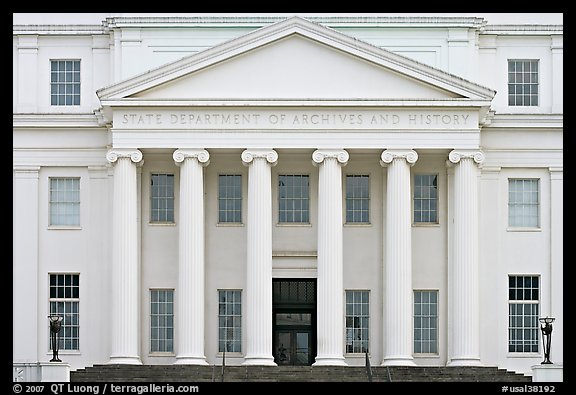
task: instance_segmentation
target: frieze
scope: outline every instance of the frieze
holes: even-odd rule
[[[400,109],[394,110],[328,110],[324,111],[306,110],[263,110],[225,109],[203,110],[155,110],[151,111],[135,109],[127,111],[117,110],[114,114],[113,128],[117,130],[122,129],[184,129],[195,130],[246,129],[404,129],[478,129],[478,113],[473,111],[435,110],[421,110],[417,111]]]

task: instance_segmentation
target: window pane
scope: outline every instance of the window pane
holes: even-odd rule
[[[508,214],[510,227],[539,227],[539,179],[509,179],[509,191]]]
[[[417,186],[414,188],[413,201],[413,219],[414,223],[437,223],[438,215],[438,204],[437,175],[429,174],[418,174],[414,176],[414,184]]]
[[[237,290],[219,290],[219,316],[218,314],[219,336],[218,343],[220,352],[224,351],[241,352],[241,291]]]
[[[438,307],[437,303],[438,299],[437,291],[414,291],[414,352],[419,353],[437,353],[437,340],[438,342],[437,331]]]
[[[163,290],[150,290],[150,297],[151,324],[150,331],[150,352],[173,352],[174,327],[173,324],[174,320],[173,313],[173,290],[169,289]]]
[[[346,175],[346,223],[369,223],[369,175]]]
[[[309,175],[279,175],[278,181],[279,189],[279,222],[286,222],[309,223],[309,197],[308,195]]]
[[[49,187],[50,206],[49,211],[50,211],[49,224],[52,226],[80,226],[80,187],[79,178],[50,178]]]
[[[174,174],[167,174],[159,173],[157,174],[151,174],[150,193],[151,205],[150,222],[170,223],[174,222]]]
[[[509,338],[509,352],[538,352],[539,331],[538,322],[538,290],[539,282],[537,276],[510,276],[509,279]]]
[[[508,60],[508,101],[510,106],[538,106],[538,60]]]
[[[366,351],[369,343],[369,291],[346,291],[346,304],[345,308],[346,314],[345,318],[346,328],[346,353],[362,353]]]
[[[79,279],[78,281],[79,274],[51,274],[49,279],[50,285],[49,297],[50,311],[50,315],[57,315],[61,317],[61,323],[59,335],[60,340],[58,345],[64,350],[78,350],[79,344],[78,340],[79,336],[79,304],[78,297],[79,293],[78,289]],[[49,340],[49,346],[51,350],[52,345]],[[50,336],[50,330],[48,327],[48,336]]]

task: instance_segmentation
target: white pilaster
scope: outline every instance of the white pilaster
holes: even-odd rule
[[[393,366],[410,366],[415,365],[413,361],[413,319],[412,315],[413,307],[411,239],[411,203],[410,180],[410,166],[418,160],[418,154],[412,150],[385,150],[381,156],[381,165],[388,167],[387,172],[386,233],[384,284],[384,320],[383,331],[384,345],[384,354],[382,365]]]
[[[344,150],[315,150],[312,156],[313,161],[319,168],[318,217],[318,245],[317,332],[317,354],[314,366],[339,365],[346,365],[344,357],[344,301],[343,278],[343,252],[342,183],[341,166],[346,165],[349,158],[348,152]]]
[[[38,345],[39,333],[48,337],[48,318],[39,321],[39,301],[44,299],[38,296],[39,282],[39,197],[39,166],[21,167],[14,167],[13,194],[13,267],[12,271],[13,285],[13,310],[12,323],[13,333],[18,335],[13,337],[13,363],[22,363],[23,375],[33,372],[35,368],[26,367],[30,364],[34,364],[42,358],[46,358],[45,353],[37,353],[41,349]],[[44,273],[42,279],[46,279],[48,275]]]
[[[174,161],[180,165],[179,242],[179,257],[178,288],[176,293],[177,311],[177,349],[176,364],[184,364],[207,365],[204,353],[204,221],[204,202],[203,169],[209,162],[209,153],[202,149],[178,149],[173,154]]]
[[[141,364],[139,353],[139,278],[137,212],[137,187],[136,164],[142,160],[142,153],[136,149],[110,149],[106,156],[108,161],[115,164],[114,174],[113,211],[113,248],[111,325],[112,329],[112,348],[109,364]]]
[[[271,165],[275,165],[279,155],[273,149],[251,149],[243,151],[241,157],[244,164],[249,167],[248,188],[247,237],[247,259],[246,300],[246,328],[247,336],[246,353],[244,365],[275,365],[272,354],[272,213],[271,190]]]
[[[479,339],[479,275],[478,260],[479,256],[478,241],[478,168],[476,164],[482,163],[484,159],[484,154],[476,150],[452,150],[449,155],[449,161],[456,164],[454,171],[454,227],[452,245],[453,246],[451,263],[449,270],[448,298],[449,302],[449,326],[451,330],[451,336],[448,340],[451,344],[451,353],[448,366],[480,366]]]

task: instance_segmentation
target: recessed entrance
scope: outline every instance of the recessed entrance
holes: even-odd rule
[[[278,365],[311,365],[316,355],[316,279],[273,279],[273,353],[275,361]]]

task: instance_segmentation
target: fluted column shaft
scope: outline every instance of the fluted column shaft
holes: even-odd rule
[[[480,151],[455,151],[450,151],[449,158],[450,162],[456,164],[454,171],[454,208],[453,255],[449,269],[449,306],[450,310],[449,319],[451,350],[449,365],[456,366],[463,366],[480,365],[479,342],[479,300],[478,267],[478,168],[476,164],[483,162],[484,156]]]
[[[413,361],[413,320],[412,313],[413,309],[412,268],[410,167],[419,158],[414,150],[385,150],[381,156],[381,165],[387,166],[386,241],[384,276],[384,354],[382,365],[415,365]]]
[[[249,167],[248,186],[247,243],[247,258],[246,299],[246,323],[247,341],[246,348],[245,365],[275,365],[272,354],[272,213],[271,190],[271,165],[275,164],[278,158],[277,153],[271,149],[263,150],[245,150],[241,155],[243,163]]]
[[[179,254],[178,287],[176,296],[177,308],[177,349],[176,364],[184,364],[207,365],[204,353],[204,272],[205,268],[204,257],[204,200],[203,169],[209,162],[209,153],[202,149],[178,149],[173,154],[173,158],[180,166],[179,238]]]
[[[116,364],[141,364],[139,353],[139,280],[137,208],[137,187],[136,164],[142,160],[142,153],[135,149],[111,149],[106,156],[108,161],[115,164],[114,174],[113,209],[113,231],[112,304],[111,308],[112,344],[111,355],[109,363]]]
[[[341,166],[346,164],[349,158],[348,152],[342,150],[316,150],[312,157],[313,161],[319,168],[318,211],[318,247],[317,292],[317,355],[314,365],[346,365],[344,357],[344,323],[343,256],[342,179]]]

